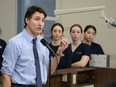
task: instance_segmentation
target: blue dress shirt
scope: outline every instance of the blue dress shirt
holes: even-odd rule
[[[3,60],[1,72],[7,74],[11,76],[11,79],[13,83],[29,85],[31,84],[35,84],[36,73],[35,70],[35,64],[33,50],[33,45],[32,40],[33,38],[29,35],[25,29],[24,28],[23,32],[22,32],[11,39],[9,41],[4,51],[3,56],[4,59]],[[49,61],[49,51],[46,47],[42,45],[40,41],[43,38],[39,36],[37,36],[37,42],[36,40],[38,53],[39,55],[40,65],[41,71],[42,83],[45,84],[47,80],[48,67]]]

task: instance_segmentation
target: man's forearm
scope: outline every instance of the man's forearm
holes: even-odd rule
[[[2,74],[2,87],[11,87],[11,77],[7,74]]]

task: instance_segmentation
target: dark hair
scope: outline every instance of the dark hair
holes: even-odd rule
[[[62,28],[62,32],[64,32],[64,28],[62,24],[60,23],[54,23],[51,28],[51,34],[52,32],[54,27],[56,26],[60,26]],[[50,37],[53,38],[53,36]]]
[[[76,26],[80,28],[81,30],[81,34],[83,32],[82,28],[80,24],[73,24],[70,28],[70,33],[72,29],[72,28]]]
[[[85,33],[88,29],[92,28],[95,32],[96,35],[97,31],[95,27],[96,26],[91,25],[87,25],[84,30]]]
[[[26,12],[24,18],[24,23],[25,23],[24,27],[26,27],[27,23],[26,25],[26,18],[29,18],[30,19],[35,12],[43,13],[46,19],[47,14],[46,13],[41,7],[34,5],[30,7],[29,7]]]

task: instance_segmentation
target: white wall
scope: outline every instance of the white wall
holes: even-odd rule
[[[2,34],[1,32],[0,38],[4,39],[6,42],[12,37],[16,34],[16,0],[0,0],[0,27],[2,30]]]
[[[77,23],[81,24],[83,28],[87,25],[90,24],[94,24],[97,29],[97,35],[95,39],[95,43],[96,42],[102,45],[103,48],[106,54],[109,54],[111,59],[111,67],[116,67],[116,39],[115,41],[116,33],[116,28],[109,29],[107,25],[104,20],[105,19],[100,18],[100,15],[101,11],[94,11],[90,12],[80,13],[73,14],[69,14],[60,16],[60,19],[57,21],[59,21],[64,25],[65,29],[65,35],[69,40],[70,41],[72,40],[69,37],[69,29],[71,25]],[[116,13],[115,8],[116,10],[116,4],[115,6],[116,1],[114,0],[56,0],[56,9],[70,9],[75,8],[92,7],[101,6],[105,6],[105,9],[104,10],[107,17],[108,18],[116,18]]]

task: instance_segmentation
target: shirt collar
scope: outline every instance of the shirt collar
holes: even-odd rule
[[[25,37],[28,42],[32,42],[33,38],[28,32],[24,29],[22,33],[24,37]],[[36,36],[37,40],[42,40],[40,39],[44,38],[38,35]]]
[[[24,37],[25,37],[28,42],[32,42],[33,37],[24,29],[22,33]]]

